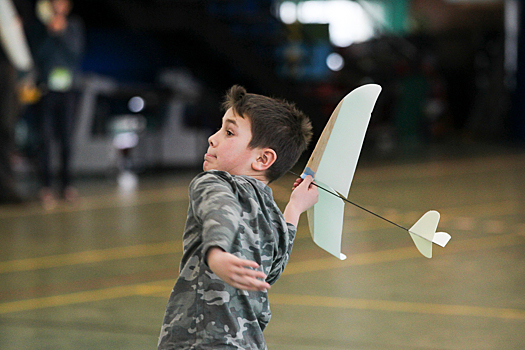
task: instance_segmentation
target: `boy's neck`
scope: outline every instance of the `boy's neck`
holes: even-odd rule
[[[266,185],[270,184],[269,183],[269,181],[265,178],[267,177],[262,176],[264,177],[258,178],[260,177],[253,177]]]
[[[253,178],[267,185],[269,184],[269,181],[264,174],[245,174],[245,176],[248,176]]]

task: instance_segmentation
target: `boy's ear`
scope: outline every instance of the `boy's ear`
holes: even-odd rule
[[[276,153],[273,149],[269,148],[265,148],[260,150],[259,154],[255,161],[252,162],[252,167],[254,170],[261,171],[265,171],[272,165],[273,165],[277,158],[277,154]]]

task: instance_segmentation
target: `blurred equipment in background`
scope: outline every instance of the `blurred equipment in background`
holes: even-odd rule
[[[184,122],[189,107],[199,100],[201,93],[196,80],[186,70],[168,70],[161,73],[156,84],[140,84],[120,83],[113,79],[96,75],[89,75],[84,78],[78,113],[78,123],[75,129],[75,158],[72,166],[74,171],[85,174],[116,174],[117,181],[124,172],[124,178],[130,179],[129,173],[136,174],[147,169],[185,167],[195,167],[201,165],[207,145],[207,141],[210,131],[201,124],[197,127],[190,127]],[[220,104],[209,107],[219,110]]]
[[[133,189],[138,184],[138,177],[133,171],[133,161],[130,154],[133,149],[139,144],[139,135],[146,127],[146,119],[141,115],[125,114],[114,118],[110,124],[110,128],[113,135],[113,144],[119,155],[117,166],[118,172],[117,181],[120,187],[127,189]],[[134,96],[129,101],[128,106],[130,110],[135,113],[140,113],[144,107],[144,99],[138,96]]]

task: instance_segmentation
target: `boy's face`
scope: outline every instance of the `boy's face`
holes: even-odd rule
[[[250,149],[248,146],[252,138],[251,123],[249,119],[236,116],[231,108],[226,111],[222,121],[222,128],[208,138],[209,146],[207,152],[204,157],[203,171],[214,170],[220,170],[225,171],[233,175],[250,175],[253,173],[252,164],[258,157],[258,148]]]

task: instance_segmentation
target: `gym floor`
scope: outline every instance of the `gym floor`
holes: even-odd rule
[[[452,239],[445,248],[434,246],[434,258],[428,259],[419,254],[406,232],[355,207],[347,204],[342,249],[349,259],[340,261],[317,247],[311,240],[304,214],[301,220],[292,256],[283,275],[269,292],[273,316],[265,335],[270,350],[323,349],[409,350],[414,349],[524,349],[525,340],[525,150],[500,149],[448,157],[437,154],[417,159],[362,161],[358,166],[349,199],[408,228],[427,210],[434,209],[442,213],[438,229],[452,234]],[[176,278],[181,256],[181,240],[187,209],[187,186],[197,171],[175,171],[170,174],[142,177],[136,191],[122,191],[109,179],[79,180],[80,201],[75,205],[61,204],[53,210],[45,210],[36,202],[20,206],[0,206],[0,350],[40,349],[155,349],[167,299]],[[295,177],[289,175],[272,184],[276,201],[283,209]]]

